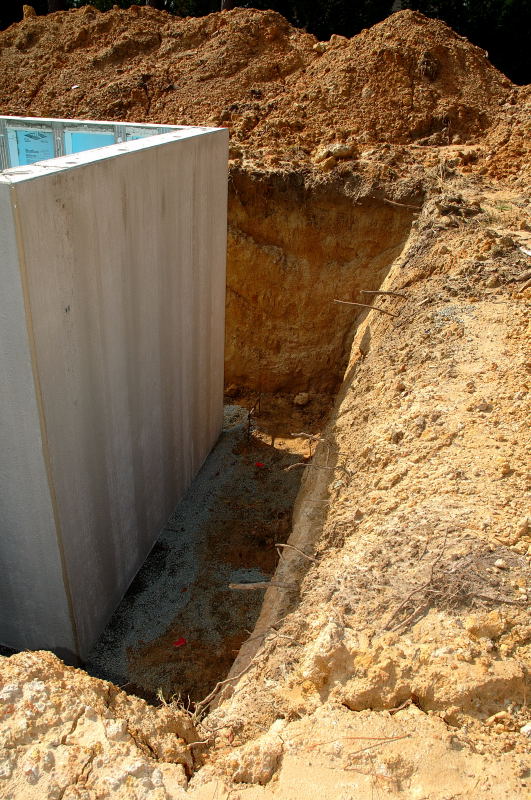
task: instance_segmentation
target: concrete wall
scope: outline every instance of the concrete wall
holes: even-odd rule
[[[13,215],[12,186],[0,185],[0,412],[0,642],[23,649],[46,644],[56,650],[74,651],[75,647],[59,552],[55,540],[55,524],[43,447],[37,394],[35,390],[30,342],[25,313],[26,300],[19,265],[15,220]]]
[[[0,580],[0,642],[15,647],[64,648],[83,658],[97,638],[150,549],[165,520],[190,483],[220,433],[222,412],[226,226],[227,138],[225,130],[192,129],[55,160],[43,165],[5,172],[0,181],[2,240],[2,297],[0,301],[0,371],[9,370],[9,393],[0,400],[0,429],[5,439],[0,476],[0,504],[10,512],[2,521],[0,559],[12,575],[7,590]]]

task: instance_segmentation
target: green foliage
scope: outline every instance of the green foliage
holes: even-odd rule
[[[213,0],[149,0],[149,3],[144,0],[67,0],[68,7],[73,8],[78,8],[84,5],[90,4],[102,11],[110,10],[114,6],[125,8],[135,5],[145,6],[147,5],[181,16],[201,16],[210,12],[219,10],[220,3]]]

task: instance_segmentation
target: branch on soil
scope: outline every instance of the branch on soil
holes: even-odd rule
[[[295,546],[290,544],[277,544],[275,546],[277,550],[280,548],[287,548],[295,550],[297,552],[309,560],[315,563],[319,563],[317,559],[313,557],[308,555],[301,550]]]
[[[375,310],[393,317],[398,317],[399,314],[389,311],[380,307],[369,305],[371,304],[366,304],[334,299],[333,302],[338,304],[342,304],[370,309]]]
[[[371,290],[360,290],[360,294],[381,295],[389,295],[399,297],[407,300],[407,295],[403,293],[395,291]]]

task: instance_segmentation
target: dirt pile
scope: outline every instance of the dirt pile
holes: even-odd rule
[[[341,141],[404,143],[412,141],[435,144],[466,141],[475,137],[491,123],[501,98],[506,98],[511,84],[489,64],[485,53],[457,35],[442,22],[430,20],[415,12],[403,11],[350,39],[334,35],[329,42],[316,45],[320,56],[300,75],[291,90],[281,99],[275,112],[256,132],[268,138],[274,132],[283,139],[286,131],[297,126],[305,131],[299,140],[311,147],[337,138]]]
[[[235,140],[252,145],[254,150],[284,151],[291,160],[304,159],[325,143],[413,142],[445,143],[471,141],[491,124],[501,103],[518,94],[516,88],[489,63],[484,52],[453,32],[445,24],[410,11],[400,12],[350,40],[336,35],[326,44],[295,28],[275,12],[238,9],[201,18],[180,19],[142,6],[101,13],[88,6],[80,10],[28,18],[0,34],[0,106],[3,113],[229,126]]]
[[[2,108],[8,113],[116,119],[192,124],[217,123],[224,109],[253,102],[253,91],[264,106],[282,91],[286,80],[317,57],[312,49],[315,39],[294,29],[280,16],[272,12],[237,11],[230,14],[215,14],[201,18],[182,19],[145,7],[115,10],[102,14],[90,6],[80,10],[27,19],[0,34],[3,75],[0,92]]]
[[[185,796],[182,788],[194,766],[188,743],[196,740],[196,731],[187,716],[168,709],[154,710],[138,699],[130,697],[111,684],[91,678],[81,671],[65,666],[52,654],[46,652],[24,653],[0,661],[0,796],[14,800],[54,800],[113,796],[125,800],[145,798],[152,789],[154,798]]]
[[[0,35],[0,93],[2,112],[223,125],[231,127],[227,341],[227,381],[232,399],[247,385],[254,390],[303,391],[307,414],[344,378],[326,429],[314,429],[289,536],[257,624],[213,701],[201,704],[189,741],[178,702],[155,711],[38,653],[0,662],[4,682],[0,787],[11,798],[45,796],[67,800],[127,796],[144,800],[237,798],[244,800],[385,798],[522,797],[529,795],[531,629],[527,613],[531,587],[531,520],[528,515],[529,305],[531,298],[531,205],[529,199],[529,88],[516,89],[488,63],[484,54],[438,22],[404,11],[349,41],[336,37],[326,44],[292,28],[275,13],[241,10],[186,21],[141,8],[101,14],[92,9],[27,19]],[[154,728],[166,731],[169,717],[177,724],[171,758],[159,753]],[[90,709],[72,720],[63,709],[77,695]],[[39,693],[50,692],[60,720],[55,723]],[[140,714],[148,730],[140,744],[133,742]],[[334,298],[374,307],[339,307]],[[108,748],[108,713],[116,746]],[[52,729],[43,753],[38,738]],[[113,703],[87,698],[88,689]]]
[[[408,243],[385,279],[377,304],[398,317],[371,311],[361,313],[343,387],[299,496],[290,543],[296,547],[279,567],[274,581],[285,584],[297,576],[301,589],[289,593],[270,587],[257,627],[233,668],[235,678],[248,666],[235,694],[210,715],[208,725],[216,731],[222,723],[242,745],[237,755],[239,768],[259,759],[260,732],[287,719],[281,732],[282,752],[271,772],[281,784],[270,796],[296,797],[291,783],[297,761],[300,781],[311,760],[347,782],[349,770],[366,776],[362,796],[448,797],[461,790],[476,798],[528,792],[529,679],[531,635],[528,612],[531,571],[531,522],[526,496],[529,485],[527,421],[531,410],[529,387],[529,301],[531,292],[529,202],[508,191],[479,194],[469,189],[440,195],[426,204]],[[459,750],[469,765],[444,768],[437,786],[422,776],[420,749],[424,735],[415,723],[443,722],[454,752]],[[234,776],[234,751],[222,733],[212,763],[196,779]],[[414,738],[417,746],[381,744],[364,743],[363,736]],[[350,710],[353,728],[339,731],[345,708]],[[433,727],[429,741],[441,740]]]

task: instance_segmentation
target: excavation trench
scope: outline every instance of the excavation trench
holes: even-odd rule
[[[230,672],[235,675],[256,650],[264,631],[297,602],[297,583],[310,562],[304,558],[280,558],[288,541],[309,553],[319,520],[319,504],[333,473],[302,468],[310,461],[314,448],[342,379],[361,308],[333,303],[335,299],[378,305],[393,312],[393,298],[362,294],[379,288],[406,242],[413,219],[411,209],[370,196],[354,198],[347,184],[306,183],[300,174],[254,173],[237,168],[230,180],[226,347],[226,410],[223,434],[185,497],[178,506],[85,665],[91,674],[105,678],[153,702],[177,696],[192,704],[204,697]],[[280,587],[264,589],[271,580]],[[245,584],[261,584],[260,588],[245,588]]]

